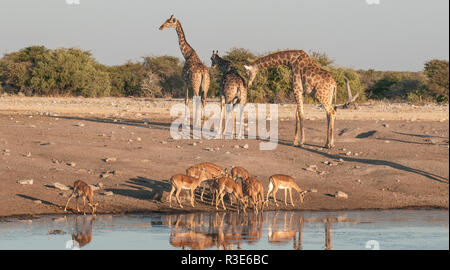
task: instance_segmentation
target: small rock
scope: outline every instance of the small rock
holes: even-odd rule
[[[337,191],[334,195],[335,198],[339,198],[348,199],[348,195],[345,193],[341,191]]]
[[[60,183],[57,182],[53,184],[53,187],[57,189],[65,191],[70,190],[70,188]]]
[[[111,196],[115,194],[111,191],[104,191],[106,192],[102,192],[101,195],[107,196]]]
[[[179,149],[182,147],[178,145],[175,147]]]
[[[33,179],[30,179],[26,180],[20,180],[16,182],[23,185],[32,185],[33,183]]]
[[[346,156],[350,156],[352,153],[353,152],[349,151],[345,153]]]
[[[139,137],[135,139],[138,141],[140,141],[143,140]]]
[[[56,159],[52,158],[52,162],[56,164],[60,164],[62,162]]]
[[[86,125],[83,123],[79,123],[74,126],[83,127]]]
[[[228,151],[226,151],[225,154],[230,154],[230,152]]]
[[[101,173],[99,177],[105,179],[103,178],[107,178],[113,175],[111,172],[103,172],[105,173]]]
[[[311,189],[309,192],[313,193],[317,193],[318,192],[317,189]]]
[[[38,204],[42,204],[42,201],[40,200],[34,200],[33,203]]]
[[[167,144],[167,142],[165,141],[161,141],[161,144]]]
[[[29,157],[27,158],[31,157],[31,152],[28,152],[23,155],[25,157]]]
[[[390,126],[387,124],[382,124],[382,126],[388,128]]]
[[[250,147],[248,146],[250,145],[246,144],[241,148],[248,149]]]
[[[107,163],[114,162],[118,159],[114,157],[110,157],[112,158],[104,158],[103,161]]]
[[[338,161],[340,162],[344,162],[345,161],[341,158],[340,157]]]
[[[316,172],[318,168],[316,165],[309,165],[308,167],[304,168],[304,170],[314,172]]]
[[[74,162],[69,162],[65,164],[72,167],[74,167],[76,166],[76,163]]]

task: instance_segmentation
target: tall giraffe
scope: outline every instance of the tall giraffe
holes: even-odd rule
[[[245,107],[247,100],[247,90],[245,87],[245,82],[231,62],[222,58],[218,55],[218,51],[213,51],[211,58],[212,63],[212,67],[217,66],[223,75],[220,84],[221,110],[221,114],[220,127],[222,127],[222,122],[224,121],[225,113],[225,104],[233,104],[233,109],[238,103]],[[239,120],[242,125],[243,107],[241,107]],[[242,138],[241,129],[239,129],[238,138]],[[225,129],[221,129],[223,130],[222,135],[223,136],[225,132]]]
[[[249,78],[248,87],[251,87],[253,81],[257,73],[261,69],[278,65],[287,65],[291,70],[291,87],[294,92],[297,104],[296,119],[296,127],[294,145],[298,147],[301,132],[300,146],[302,147],[304,142],[304,127],[303,122],[304,118],[303,109],[303,97],[305,93],[313,97],[322,104],[326,112],[328,125],[326,147],[331,149],[334,145],[334,122],[336,112],[332,105],[332,99],[337,89],[337,83],[329,72],[321,68],[302,50],[288,50],[270,54],[256,60],[253,64],[245,66]]]
[[[208,68],[203,64],[194,49],[187,43],[183,29],[180,22],[172,16],[168,19],[160,26],[159,30],[162,30],[166,28],[175,28],[178,36],[179,44],[181,52],[185,59],[185,63],[182,71],[182,75],[184,82],[184,89],[186,93],[185,100],[185,104],[188,105],[189,101],[188,91],[188,87],[191,86],[192,87],[194,96],[199,96],[200,88],[201,86],[202,94],[202,102],[203,108],[206,104],[207,93],[209,88],[210,82],[210,76]]]

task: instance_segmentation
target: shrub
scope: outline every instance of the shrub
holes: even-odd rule
[[[448,101],[449,97],[449,62],[446,60],[439,60],[435,59],[429,61],[425,63],[424,72],[428,79],[428,87],[431,93],[435,96],[437,100]]]
[[[38,56],[34,67],[32,70],[32,77],[30,81],[30,86],[33,90],[33,94],[42,95],[81,95],[87,97],[97,97],[110,95],[111,85],[109,75],[105,72],[96,69],[96,63],[89,52],[82,51],[79,49],[71,48],[69,49],[58,49]]]

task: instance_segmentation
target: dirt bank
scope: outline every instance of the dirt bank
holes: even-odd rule
[[[449,192],[449,145],[448,106],[422,106],[375,104],[362,106],[357,110],[340,110],[336,122],[336,147],[330,150],[322,148],[325,140],[326,124],[324,111],[313,105],[305,106],[306,119],[305,123],[306,147],[298,148],[292,146],[295,127],[293,116],[294,105],[284,105],[279,107],[279,144],[274,151],[260,151],[258,140],[172,140],[169,131],[171,120],[169,113],[170,105],[180,101],[155,101],[140,99],[27,98],[1,97],[0,102],[0,216],[50,214],[61,213],[70,191],[62,191],[51,187],[56,182],[71,186],[75,180],[81,179],[91,184],[103,183],[103,187],[95,193],[95,199],[100,202],[98,212],[103,213],[162,211],[179,211],[170,208],[164,199],[170,189],[167,181],[172,174],[181,173],[192,164],[206,161],[230,168],[233,164],[245,167],[262,182],[267,190],[268,176],[279,173],[292,175],[303,189],[315,191],[307,194],[303,204],[299,204],[298,197],[294,192],[295,209],[315,210],[378,209],[413,207],[433,207],[448,208]],[[186,201],[184,210],[215,210],[207,203],[198,203],[194,209]],[[339,191],[345,192],[349,198],[336,198],[332,195]],[[33,185],[21,185],[16,181],[33,179]],[[112,191],[113,196],[101,195],[106,191]],[[105,162],[104,158],[115,158],[115,161]],[[278,199],[285,197],[280,190]],[[294,209],[283,205],[282,209]]]

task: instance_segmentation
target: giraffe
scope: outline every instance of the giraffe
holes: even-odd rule
[[[288,50],[274,53],[257,59],[250,65],[245,66],[249,79],[247,87],[251,87],[253,81],[257,73],[261,69],[278,65],[287,65],[291,70],[291,86],[295,96],[297,104],[296,119],[296,127],[294,145],[302,147],[304,143],[304,127],[303,122],[304,118],[303,111],[303,100],[304,94],[308,94],[313,97],[322,104],[326,112],[328,125],[327,138],[325,147],[330,148],[334,147],[334,122],[336,112],[332,105],[332,99],[336,92],[337,88],[337,83],[329,72],[321,68],[302,50]]]
[[[242,105],[240,112],[240,122],[242,125],[243,108],[246,104],[247,100],[247,90],[245,87],[245,82],[231,62],[222,58],[218,55],[218,51],[213,51],[211,58],[213,69],[216,65],[223,74],[220,84],[221,110],[221,114],[220,127],[222,128],[222,123],[225,117],[225,104],[233,104],[233,109],[238,104]],[[241,129],[239,129],[239,133],[237,137],[241,139]],[[224,136],[225,130],[226,129],[222,129],[222,136]]]
[[[183,29],[179,20],[173,17],[173,15],[168,19],[160,26],[159,30],[162,30],[166,28],[175,28],[178,36],[179,43],[180,49],[182,54],[185,59],[185,63],[182,71],[182,75],[184,83],[184,89],[186,93],[185,100],[185,104],[188,105],[189,101],[188,91],[188,87],[191,86],[192,87],[194,96],[199,96],[200,86],[202,91],[202,97],[201,97],[203,108],[206,104],[207,93],[209,88],[210,82],[210,76],[208,68],[203,64],[194,49],[187,43]]]

